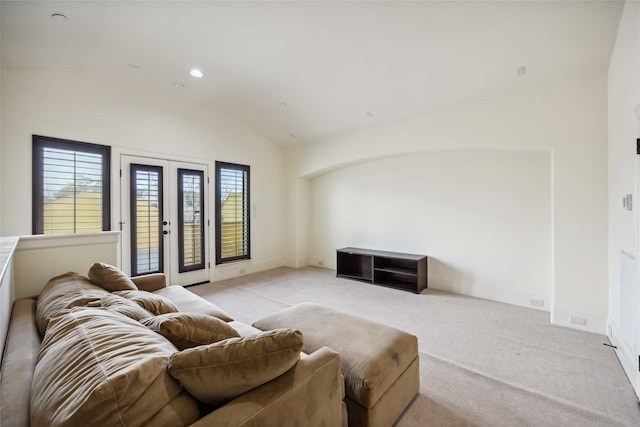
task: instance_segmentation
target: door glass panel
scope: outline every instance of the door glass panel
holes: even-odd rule
[[[182,169],[178,169],[178,200],[179,242],[178,246],[179,256],[179,271],[183,272],[196,270],[205,268],[204,255],[204,227],[202,221],[204,217],[204,188],[203,181],[204,175],[202,171],[198,171]]]
[[[163,240],[162,235],[163,229],[162,220],[162,167],[145,165],[131,164],[131,222],[132,226],[131,247],[131,263],[133,276],[159,272],[163,272]]]

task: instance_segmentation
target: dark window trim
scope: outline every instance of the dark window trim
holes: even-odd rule
[[[162,166],[145,165],[130,163],[130,202],[131,240],[131,271],[133,276],[138,276],[137,252],[137,194],[135,180],[135,172],[138,171],[158,172],[158,230],[162,230],[164,218],[163,217],[163,170]],[[158,252],[159,262],[157,271],[146,271],[142,274],[160,273],[164,272],[164,236],[161,231],[158,241]]]
[[[251,240],[250,201],[250,166],[226,162],[216,161],[215,166],[215,205],[216,209],[215,216],[215,226],[216,240],[215,244],[216,254],[216,265],[241,260],[247,260],[251,259]],[[246,180],[245,184],[246,188],[247,206],[246,218],[247,250],[245,255],[238,256],[234,257],[222,258],[221,241],[221,231],[222,227],[221,216],[221,211],[222,203],[220,199],[221,194],[220,175],[221,169],[230,169],[242,171],[246,173]]]
[[[205,229],[204,220],[205,216],[204,193],[204,172],[200,170],[194,170],[178,168],[178,203],[182,205],[184,189],[183,184],[183,177],[186,175],[197,175],[200,179],[200,240],[200,263],[187,266],[184,265],[184,211],[183,206],[178,206],[178,236],[179,242],[178,246],[179,258],[179,273],[205,269]]]
[[[54,148],[99,154],[103,157],[102,170],[102,231],[107,231],[111,230],[111,183],[110,175],[111,167],[111,147],[102,145],[37,135],[32,135],[32,234],[44,234],[44,194],[43,153],[44,148]]]

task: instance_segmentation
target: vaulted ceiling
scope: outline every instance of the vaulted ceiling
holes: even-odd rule
[[[359,1],[221,2],[147,1],[131,2],[97,1],[56,2],[2,1],[2,66],[68,70],[148,87],[227,112],[284,146],[307,143],[412,114],[436,110],[488,96],[521,84],[550,84],[599,72],[606,73],[623,5],[616,1],[457,1],[441,2]],[[205,76],[198,80],[188,74],[193,67],[201,70]],[[51,18],[55,13],[66,15],[66,19]]]

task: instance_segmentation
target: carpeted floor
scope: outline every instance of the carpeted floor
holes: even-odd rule
[[[307,301],[328,305],[336,309],[390,325],[416,335],[419,341],[421,382],[420,393],[397,422],[399,426],[640,426],[640,405],[612,349],[603,345],[607,340],[606,336],[578,331],[549,324],[548,313],[501,303],[427,289],[419,295],[397,290],[336,278],[335,271],[312,267],[300,269],[280,268],[211,284],[192,286],[190,290],[221,307],[237,320],[250,324],[262,317],[288,306]]]

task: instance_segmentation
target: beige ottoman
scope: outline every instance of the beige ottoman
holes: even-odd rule
[[[419,363],[417,337],[397,329],[355,316],[340,312],[325,306],[309,303],[303,303],[285,309],[256,321],[253,326],[262,330],[281,328],[292,328],[301,330],[304,336],[303,352],[311,353],[324,346],[330,347],[340,354],[345,382],[345,401],[347,405],[349,426],[389,427],[394,423],[419,390]]]

